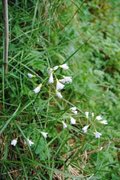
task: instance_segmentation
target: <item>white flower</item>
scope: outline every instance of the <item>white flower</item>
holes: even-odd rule
[[[53,72],[51,72],[50,75],[48,82],[50,84],[54,83]]]
[[[27,137],[27,144],[28,142],[29,146],[31,146],[35,143],[33,142],[29,139]]]
[[[50,75],[53,71],[53,69],[52,68],[48,68],[48,74]]]
[[[94,113],[93,112],[91,113],[92,117],[94,117]]]
[[[75,107],[76,106],[70,108],[71,111],[76,111],[78,109]]]
[[[83,127],[82,130],[84,133],[88,133],[87,132],[89,125],[87,125]]]
[[[57,66],[53,67],[53,70],[57,70],[59,67],[60,66]]]
[[[101,120],[103,119],[101,115],[97,115],[99,116],[96,116],[96,120],[100,121]]]
[[[104,125],[108,124],[107,120],[101,120],[100,123],[102,124],[106,124]]]
[[[64,78],[59,80],[60,82],[64,84],[67,83],[68,84],[72,82],[72,77],[68,76],[64,76]]]
[[[79,112],[75,111],[72,111],[72,113],[77,114]]]
[[[61,99],[63,98],[62,94],[58,91],[56,91],[56,96]]]
[[[61,68],[65,70],[68,70],[69,68],[67,64],[63,64],[59,66],[61,67]]]
[[[94,134],[96,138],[100,138],[100,137],[102,134],[96,131],[95,133],[94,131]]]
[[[64,130],[66,127],[67,129],[67,125],[63,120],[62,122]]]
[[[40,92],[42,85],[43,84],[39,84],[33,91],[35,92],[33,93],[37,93],[36,94]]]
[[[29,73],[27,74],[29,78],[31,78],[35,77],[33,74]]]
[[[12,147],[13,146],[16,146],[17,142],[17,139],[13,139],[11,142]]]
[[[56,89],[58,91],[63,89],[64,87],[64,85],[57,80]]]
[[[86,119],[87,118],[89,117],[89,112],[85,112]]]
[[[77,113],[77,108],[75,107],[71,107],[70,109],[72,113],[77,114],[78,112]]]
[[[99,151],[102,151],[103,149],[103,147],[100,147]]]
[[[72,112],[75,114],[79,113],[77,111],[77,110]]]
[[[45,138],[47,138],[48,134],[49,133],[43,132],[41,132],[42,136]]]
[[[76,124],[76,120],[72,117],[70,119],[70,124],[76,125],[74,124]]]

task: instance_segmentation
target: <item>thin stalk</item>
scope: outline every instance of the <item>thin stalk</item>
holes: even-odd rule
[[[2,81],[2,90],[3,94],[2,92],[3,105],[3,109],[5,109],[5,103],[4,105],[5,101],[5,74],[9,73],[8,72],[8,54],[9,38],[9,31],[8,16],[8,0],[2,0],[3,8],[4,25],[4,40],[3,42],[4,46],[3,50],[4,48],[3,53],[3,66]]]
[[[2,0],[3,6],[3,10],[4,24],[4,48],[3,55],[4,69],[4,70],[5,75],[8,71],[8,53],[9,39],[9,30],[8,15],[8,0]]]

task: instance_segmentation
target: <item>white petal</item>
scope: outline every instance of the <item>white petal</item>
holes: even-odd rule
[[[56,96],[61,99],[63,98],[62,94],[58,91],[56,91]]]
[[[72,117],[70,119],[70,124],[76,125],[74,124],[76,124],[76,120]]]
[[[65,70],[68,70],[69,68],[67,64],[63,64],[59,66],[61,67],[61,68]]]
[[[85,112],[86,119],[87,118],[89,117],[89,112]]]
[[[66,84],[64,83],[68,84],[72,82],[72,77],[68,76],[64,76],[64,78],[59,80],[61,83]]]
[[[11,145],[16,146],[17,142],[17,139],[13,139],[11,142]]]
[[[33,74],[29,73],[27,74],[29,78],[31,78],[35,77]]]
[[[48,82],[50,84],[54,83],[53,73],[51,72]]]
[[[94,113],[93,112],[91,113],[92,117],[94,117]]]
[[[79,112],[77,110],[72,112],[75,114],[75,115]]]
[[[78,109],[75,107],[76,106],[70,108],[71,111],[76,111]]]
[[[63,89],[64,87],[64,85],[57,80],[56,89],[58,91]]]
[[[74,107],[71,107],[70,109],[72,113],[77,114],[78,113],[76,109],[78,108]]]
[[[100,147],[99,151],[100,149],[100,151],[103,150],[103,147]]]
[[[42,134],[44,138],[47,138],[48,134],[49,133],[43,132],[40,133]]]
[[[65,82],[67,83],[71,83],[72,81],[72,77],[68,76],[64,76]]]
[[[60,66],[57,66],[53,67],[53,70],[57,70],[59,67]]]
[[[101,120],[103,119],[101,115],[97,115],[99,116],[96,116],[96,120],[100,121]]]
[[[102,124],[106,124],[104,125],[108,124],[107,120],[101,120],[100,123]]]
[[[29,146],[31,146],[35,143],[33,142],[29,139],[27,137],[27,144],[28,142]]]
[[[82,130],[84,133],[88,133],[87,132],[89,125],[87,125],[83,127]]]
[[[35,92],[33,93],[37,93],[36,94],[40,92],[42,85],[41,83],[40,85],[38,85],[33,91]]]
[[[67,125],[63,120],[62,122],[64,130],[66,127],[67,129]]]
[[[65,79],[59,79],[59,82],[63,83],[64,85],[65,83]]]
[[[94,134],[96,138],[100,138],[100,137],[102,134],[96,131],[95,133],[94,131]]]
[[[52,68],[48,68],[48,74],[50,75],[53,71],[53,69]]]

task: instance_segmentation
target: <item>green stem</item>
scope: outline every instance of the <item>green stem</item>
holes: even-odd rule
[[[8,53],[9,39],[9,30],[8,15],[8,0],[2,0],[3,6],[3,10],[4,24],[4,48],[3,55],[4,69],[4,70],[5,75],[8,71]]]

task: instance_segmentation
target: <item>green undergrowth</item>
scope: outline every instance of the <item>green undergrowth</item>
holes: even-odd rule
[[[10,32],[9,51],[9,70],[8,74],[4,76],[2,65],[3,61],[1,57],[0,79],[1,83],[0,88],[0,175],[0,180],[11,179],[40,179],[44,180],[77,179],[105,180],[109,179],[118,180],[120,175],[120,168],[119,164],[120,158],[120,135],[119,131],[120,127],[119,123],[120,117],[120,26],[120,8],[120,4],[119,0],[92,1],[84,0],[86,1],[77,0],[73,1],[67,0],[48,0],[42,1],[38,0],[30,1],[25,0],[19,1],[11,1],[9,3],[9,28]],[[60,79],[64,76],[72,76],[72,83],[66,84],[62,92],[63,98],[59,99],[56,95],[56,79],[53,84],[48,84],[49,75],[48,69],[65,63],[70,67],[66,71],[61,68],[55,71],[54,78]],[[97,115],[101,115],[108,121],[108,125],[101,124],[94,119]],[[0,30],[0,34],[3,34],[2,5],[0,1],[0,11],[1,17]],[[33,90],[42,82],[41,91],[36,95]],[[96,139],[94,135],[95,129],[102,134],[101,139]],[[69,109],[74,106],[77,107],[78,114],[74,115]],[[70,117],[72,116],[77,120],[75,125],[70,125]],[[84,134],[82,128],[89,123],[88,133]],[[2,58],[3,50],[3,40],[1,37],[1,41],[0,53]],[[15,147],[11,145],[11,141],[17,137],[17,143]],[[47,132],[49,136],[45,139],[41,132]],[[63,128],[62,120],[67,123],[68,128]],[[30,146],[27,142],[28,137],[34,144]],[[85,111],[90,113],[89,119],[86,118]],[[28,78],[28,72],[35,76],[32,78]],[[94,117],[91,116],[94,112]]]

